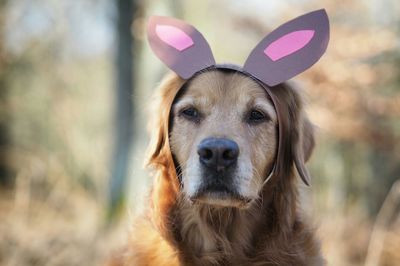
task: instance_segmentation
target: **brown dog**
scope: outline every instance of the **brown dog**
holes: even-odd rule
[[[156,171],[151,196],[151,205],[146,215],[136,221],[128,244],[122,253],[115,257],[114,265],[323,265],[318,242],[311,228],[299,213],[296,168],[304,172],[304,161],[310,157],[314,144],[312,125],[305,116],[300,92],[286,83],[279,84],[269,95],[257,82],[242,73],[233,71],[212,70],[196,75],[188,83],[174,74],[167,77],[158,90],[156,106],[158,110],[153,113],[153,119],[150,126],[151,138],[148,163]],[[277,118],[279,114],[281,136],[279,141]],[[271,95],[275,101],[275,109],[271,99]]]

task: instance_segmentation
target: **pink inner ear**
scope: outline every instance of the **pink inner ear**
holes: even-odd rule
[[[301,30],[299,31],[295,31],[287,34],[281,37],[270,44],[264,51],[264,52],[271,60],[276,61],[293,53],[299,50],[308,44],[314,35],[315,31],[313,30]]]
[[[182,51],[192,46],[194,43],[191,37],[183,31],[180,29],[176,27],[168,25],[157,25],[155,30],[157,35],[161,40],[179,51]]]

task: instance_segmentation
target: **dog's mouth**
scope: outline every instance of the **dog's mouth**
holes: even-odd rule
[[[190,197],[190,200],[195,203],[202,204],[224,207],[234,207],[243,208],[247,206],[252,200],[241,195],[229,186],[219,182],[214,184],[206,185],[202,186],[194,196]]]

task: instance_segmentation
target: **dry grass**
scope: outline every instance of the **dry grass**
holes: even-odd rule
[[[99,205],[84,196],[74,193],[70,199],[59,206],[55,206],[51,203],[32,201],[29,204],[29,208],[20,208],[9,198],[2,197],[1,201],[0,248],[0,265],[55,265],[100,265],[104,257],[109,253],[110,247],[110,236],[101,231],[100,219],[101,215]]]
[[[71,190],[67,189],[63,195],[53,195],[45,200],[39,200],[33,196],[22,201],[16,197],[17,193],[2,192],[0,199],[0,265],[9,266],[38,265],[48,266],[75,265],[99,265],[109,255],[116,243],[122,242],[118,240],[119,234],[115,229],[108,231],[103,225],[103,214],[102,205],[84,192],[77,189]]]

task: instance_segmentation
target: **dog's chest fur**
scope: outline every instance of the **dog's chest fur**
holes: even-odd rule
[[[173,222],[174,242],[173,246],[178,250],[178,255],[182,265],[319,265],[323,264],[319,254],[319,247],[314,238],[311,230],[304,230],[304,225],[298,221],[294,221],[289,228],[276,228],[274,222],[286,223],[273,216],[273,212],[260,212],[260,203],[255,203],[246,210],[241,210],[233,208],[221,208],[217,209],[204,206],[196,206],[185,202],[179,204],[178,212],[171,217]],[[291,254],[296,249],[295,255]],[[266,213],[272,216],[266,217]]]
[[[249,217],[250,212],[246,213],[234,208],[220,208],[216,209],[208,206],[190,206],[186,204],[181,209],[180,218],[181,226],[177,233],[179,238],[180,246],[186,254],[184,259],[195,261],[199,263],[212,264],[220,263],[227,260],[232,260],[236,257],[242,258],[247,256],[251,249],[253,239],[253,231],[258,217]]]

